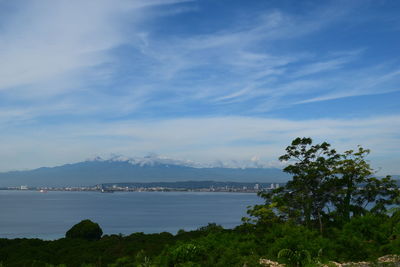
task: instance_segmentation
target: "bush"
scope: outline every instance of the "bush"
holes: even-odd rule
[[[84,239],[87,240],[99,240],[101,237],[103,233],[102,229],[100,227],[97,223],[95,223],[90,220],[82,220],[81,222],[75,225],[69,230],[66,233],[66,238]]]

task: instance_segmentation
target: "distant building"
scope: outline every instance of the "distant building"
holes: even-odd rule
[[[254,189],[255,190],[259,190],[260,188],[259,184],[255,184]]]
[[[20,190],[28,190],[28,186],[25,185],[21,185],[20,188]]]

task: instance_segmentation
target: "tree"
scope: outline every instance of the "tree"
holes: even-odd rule
[[[320,144],[312,145],[312,138],[297,138],[292,141],[291,145],[286,148],[286,154],[280,157],[279,160],[292,163],[283,169],[286,172],[293,175],[293,179],[286,184],[284,192],[284,196],[291,200],[288,204],[301,211],[301,218],[309,229],[312,225],[312,219],[317,219],[321,233],[323,230],[322,217],[324,213],[324,209],[330,198],[331,184],[334,177],[332,171],[339,156],[334,149],[330,149],[330,144],[324,142]]]
[[[341,218],[345,221],[349,221],[352,214],[359,214],[363,211],[360,205],[356,198],[362,195],[362,190],[360,186],[363,183],[367,183],[368,178],[373,174],[373,171],[369,164],[366,162],[365,157],[371,152],[360,147],[359,147],[357,152],[350,150],[344,152],[344,154],[340,155],[340,159],[337,163],[335,170],[336,175],[338,175],[335,186],[337,187],[335,194],[332,201],[336,209],[337,217]]]
[[[349,221],[352,216],[359,216],[365,214],[368,210],[373,213],[385,213],[388,205],[398,203],[399,191],[395,182],[390,176],[380,179],[373,177],[374,171],[366,159],[370,151],[359,146],[357,151],[351,150],[345,151],[340,157],[336,164],[335,171],[336,178],[335,183],[336,190],[332,197],[332,202],[336,208],[337,219],[341,218],[345,222]]]
[[[95,223],[90,220],[82,220],[81,222],[75,225],[69,230],[66,233],[66,238],[73,238],[89,240],[99,240],[101,237],[103,233],[102,229],[100,227],[97,223]]]
[[[286,149],[286,153],[278,159],[289,163],[283,170],[294,177],[283,187],[270,191],[259,192],[259,196],[265,199],[264,205],[256,205],[248,210],[248,214],[255,218],[254,222],[260,225],[268,225],[280,222],[289,221],[296,224],[302,224],[310,228],[318,224],[320,233],[323,232],[324,222],[332,222],[336,225],[342,225],[349,221],[351,217],[363,215],[367,213],[378,214],[385,214],[389,205],[400,204],[400,192],[396,183],[390,176],[380,179],[373,177],[374,172],[365,157],[371,152],[361,147],[356,151],[349,150],[340,155],[326,142],[314,145],[311,138],[295,138]],[[244,218],[244,222],[253,222],[249,219]]]

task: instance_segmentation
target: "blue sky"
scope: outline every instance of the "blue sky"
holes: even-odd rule
[[[400,1],[249,1],[215,0],[211,1],[145,0],[54,1],[48,0],[0,1],[0,171],[50,166],[83,160],[98,155],[122,154],[128,156],[139,156],[154,153],[173,158],[205,162],[259,161],[268,166],[281,166],[277,160],[291,140],[298,136],[309,136],[318,141],[328,141],[341,151],[361,145],[372,150],[370,158],[374,167],[386,173],[400,174]]]

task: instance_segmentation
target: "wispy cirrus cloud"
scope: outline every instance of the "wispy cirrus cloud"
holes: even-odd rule
[[[307,103],[331,100],[349,97],[382,94],[388,93],[400,90],[399,81],[400,83],[400,70],[379,70],[376,68],[369,68],[360,73],[351,72],[344,75],[347,79],[336,83],[335,86],[326,92],[314,97],[300,101],[299,103]]]
[[[363,56],[365,48],[331,51],[327,54],[305,49],[280,50],[275,47],[281,41],[296,42],[324,30],[350,14],[357,5],[357,1],[347,6],[331,5],[315,8],[312,12],[296,15],[277,9],[259,14],[250,19],[207,34],[165,35],[160,36],[152,33],[152,28],[143,22],[153,7],[172,5],[163,16],[184,12],[199,12],[199,9],[178,5],[188,1],[109,1],[103,0],[96,3],[67,1],[49,2],[46,9],[40,9],[43,3],[35,1],[17,8],[14,15],[5,21],[5,28],[0,33],[5,41],[0,44],[0,60],[5,63],[0,66],[0,92],[12,109],[26,108],[26,98],[37,116],[49,114],[49,108],[44,108],[41,115],[44,98],[53,103],[55,114],[80,112],[84,115],[107,114],[116,117],[142,109],[145,114],[156,108],[161,109],[169,105],[182,106],[181,113],[195,102],[218,111],[237,110],[238,105],[243,104],[245,111],[259,113],[294,105],[359,95],[398,90],[391,85],[398,81],[397,75],[389,75],[392,70],[388,69],[385,78],[372,77],[368,67],[357,68],[357,75],[347,75],[354,71],[351,65],[357,63]],[[354,83],[360,84],[365,89],[355,89]],[[373,79],[366,88],[364,79]],[[122,55],[118,47],[126,47]]]
[[[352,67],[364,60],[366,50],[363,46],[346,51],[340,50],[328,52],[299,50],[281,51],[273,48],[277,43],[286,40],[294,41],[304,39],[309,35],[323,30],[350,13],[354,5],[334,12],[329,8],[319,10],[320,16],[295,16],[275,11],[229,29],[203,35],[166,38],[161,40],[147,35],[145,45],[140,49],[143,55],[154,60],[155,64],[151,64],[147,70],[158,89],[154,91],[154,95],[166,94],[169,98],[157,99],[161,102],[181,103],[179,96],[185,95],[183,106],[188,103],[197,102],[215,107],[220,104],[221,109],[226,110],[241,103],[262,102],[252,104],[254,112],[266,112],[270,110],[312,101],[321,101],[368,94],[379,94],[383,92],[399,90],[391,85],[397,82],[397,77],[392,76],[384,81],[378,77],[388,74],[381,71],[371,76],[371,66]],[[365,79],[375,79],[375,85],[361,90],[355,90],[354,86],[362,88]],[[387,71],[393,71],[387,63]],[[311,93],[316,94],[310,98]]]

